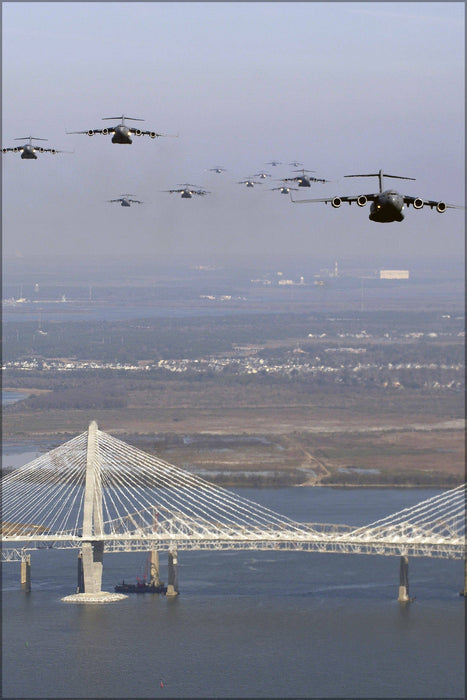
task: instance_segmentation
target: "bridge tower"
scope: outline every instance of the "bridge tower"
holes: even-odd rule
[[[86,538],[103,536],[102,489],[97,438],[97,423],[93,421],[89,424],[88,435],[86,465],[85,488],[83,516],[83,528],[82,532],[83,542],[81,550],[82,560],[82,577],[78,584],[79,590],[83,585],[84,589],[78,591],[83,593],[97,594],[101,593],[104,545],[103,540],[86,541]]]

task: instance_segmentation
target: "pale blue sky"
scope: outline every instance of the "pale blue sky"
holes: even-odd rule
[[[309,197],[377,191],[377,179],[339,180],[344,174],[379,171],[416,178],[416,182],[397,182],[399,191],[460,204],[464,198],[464,67],[464,2],[365,2],[157,3],[3,2],[3,146],[11,146],[15,137],[30,135],[48,138],[51,146],[75,151],[73,155],[40,156],[37,161],[22,161],[15,153],[3,156],[3,258],[39,253],[101,256],[138,254],[144,259],[190,253],[199,262],[244,256],[259,261],[264,254],[342,257],[364,254],[379,260],[397,250],[401,256],[463,257],[464,212],[407,211],[403,224],[379,225],[368,221],[368,209],[346,206],[336,211],[323,204],[293,206],[284,195],[268,191],[269,183],[247,191],[236,182],[266,167],[265,162],[276,158],[286,163],[297,159],[331,182],[295,194]],[[132,146],[112,145],[108,136],[66,135],[64,131],[103,127],[102,117],[123,114],[146,119],[145,128],[180,136],[176,138],[135,138]],[[185,181],[212,189],[210,197],[188,200],[159,192]],[[146,204],[128,209],[104,202],[124,192],[133,192]],[[204,170],[220,164],[229,170],[220,177]],[[278,177],[291,174],[286,166],[271,170]]]

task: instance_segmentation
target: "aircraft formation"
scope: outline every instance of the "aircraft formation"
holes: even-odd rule
[[[424,199],[419,196],[401,194],[394,189],[384,189],[384,177],[408,180],[416,180],[411,177],[392,175],[385,173],[380,169],[377,173],[349,175],[343,177],[379,177],[379,192],[306,199],[292,199],[291,190],[297,191],[301,188],[310,188],[312,184],[319,183],[324,184],[332,181],[311,175],[314,171],[306,169],[300,161],[292,161],[287,165],[296,169],[286,176],[274,179],[282,184],[267,189],[290,195],[291,203],[330,203],[333,208],[338,208],[345,202],[363,207],[370,203],[369,220],[380,223],[402,222],[404,218],[403,208],[412,206],[416,211],[426,206],[442,214],[449,208],[464,209],[464,206],[449,204],[442,201]],[[148,136],[152,139],[163,137],[178,137],[178,134],[164,134],[127,125],[125,120],[142,122],[143,119],[122,115],[117,117],[106,117],[101,119],[119,123],[100,129],[90,129],[82,131],[66,131],[67,134],[81,134],[91,136],[98,134],[105,136],[110,135],[112,144],[132,144],[134,136]],[[44,138],[30,136],[13,139],[24,143],[20,146],[6,147],[1,148],[4,154],[8,152],[20,153],[22,159],[37,160],[39,154],[48,153],[53,154],[74,152],[44,147],[33,142],[48,140]],[[204,196],[212,193],[200,186],[184,183],[163,192],[180,194],[182,199],[191,199],[193,195]],[[253,175],[236,182],[250,189],[272,177],[271,173],[261,170]],[[110,203],[119,203],[123,207],[129,207],[133,204],[144,204],[141,200],[131,198],[137,195],[123,194],[117,198],[106,201]],[[218,165],[204,170],[221,175],[228,170]],[[275,168],[284,164],[277,160],[272,160],[265,164]],[[295,187],[289,186],[289,182],[295,183]]]

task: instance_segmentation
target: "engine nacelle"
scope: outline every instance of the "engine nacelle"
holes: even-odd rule
[[[2,151],[4,153],[8,152],[7,151],[7,148],[3,148]]]
[[[56,149],[51,149],[51,154],[55,154],[57,153]]]
[[[150,132],[150,137],[154,139],[156,137],[156,133],[154,132]]]
[[[136,129],[135,133],[137,136],[141,136],[142,132],[140,129]]]
[[[94,130],[88,130],[87,133],[88,136],[93,136],[94,134]]]
[[[13,150],[13,152],[19,152],[21,149],[18,147],[14,147]]]
[[[43,147],[39,147],[38,149],[40,153],[43,153],[44,152],[44,148]]]
[[[338,208],[341,206],[342,202],[342,201],[339,197],[335,197],[331,200],[331,204],[333,208]]]
[[[413,202],[413,206],[415,209],[419,209],[423,208],[423,200],[420,198],[416,198]]]
[[[368,201],[366,196],[364,195],[362,195],[357,198],[357,202],[358,206],[363,207],[367,204]]]
[[[443,202],[439,202],[436,207],[436,211],[439,213],[444,213],[446,210],[446,204]]]
[[[108,128],[104,128],[103,130],[102,128],[102,134],[104,135],[108,135],[109,131]]]

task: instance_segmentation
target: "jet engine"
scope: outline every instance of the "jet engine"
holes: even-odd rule
[[[53,154],[56,154],[57,153],[56,149],[51,149],[51,151],[49,151]]]
[[[39,147],[38,149],[40,153],[43,153],[44,152],[44,148],[43,147]]]
[[[154,132],[150,132],[150,137],[154,139],[156,137],[156,133]]]
[[[87,134],[88,136],[92,136],[94,135],[94,131],[92,130],[88,130]]]
[[[341,205],[342,201],[339,197],[335,197],[331,200],[331,204],[333,208],[339,208]]]
[[[2,150],[3,153],[6,153],[7,151],[6,147],[5,149],[4,147]]]
[[[444,213],[446,210],[446,204],[443,202],[439,202],[436,207],[436,211],[439,213]]]
[[[135,133],[137,136],[141,136],[142,132],[140,129],[137,129],[135,132]]]
[[[367,198],[365,195],[361,195],[357,198],[357,202],[358,206],[363,207],[367,204]]]
[[[13,150],[13,152],[19,152],[21,149],[18,147],[14,147]]]
[[[416,198],[413,202],[413,207],[416,209],[421,209],[423,206],[423,200],[420,198]]]
[[[108,135],[109,131],[108,128],[104,128],[103,130],[102,128],[102,134],[104,135]]]

